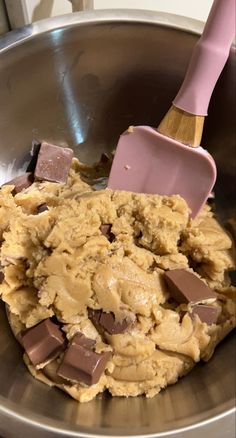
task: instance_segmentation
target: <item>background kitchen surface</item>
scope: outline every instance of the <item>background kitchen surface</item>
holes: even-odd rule
[[[90,9],[125,8],[146,9],[172,13],[205,21],[213,1],[214,0],[127,0],[72,0],[71,2],[68,0],[0,0],[0,33],[6,32],[9,26],[8,19],[12,29],[45,18],[70,13],[72,10],[72,2],[74,10]]]

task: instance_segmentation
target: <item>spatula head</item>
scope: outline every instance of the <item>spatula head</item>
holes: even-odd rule
[[[195,217],[205,203],[213,187],[216,179],[216,166],[214,161],[210,154],[201,147],[193,148],[184,145],[170,138],[164,136],[152,128],[144,126],[138,126],[133,128],[133,132],[127,131],[120,137],[111,170],[108,183],[108,187],[112,189],[130,191],[139,193],[143,193],[165,195],[171,195],[178,194],[184,198],[188,204],[192,213],[192,217]]]

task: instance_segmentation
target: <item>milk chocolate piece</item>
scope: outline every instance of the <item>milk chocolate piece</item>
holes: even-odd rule
[[[107,313],[100,310],[88,309],[88,315],[90,320],[94,323],[95,327],[101,327],[105,330],[111,335],[116,334],[121,334],[125,332],[130,326],[132,323],[132,321],[125,318],[121,321],[116,321],[115,318],[114,314],[111,312]]]
[[[90,386],[98,382],[100,378],[106,367],[107,362],[111,357],[111,352],[106,352],[99,354],[93,351],[92,348],[94,345],[94,341],[89,339],[82,335],[76,335],[73,339],[63,358],[63,360],[57,372],[58,375],[66,379],[78,382],[82,382],[89,386]]]
[[[47,363],[40,371],[54,383],[57,384],[63,385],[68,384],[68,381],[57,375],[58,363],[57,359],[56,359]]]
[[[115,237],[113,233],[111,231],[112,225],[110,224],[103,224],[100,226],[100,230],[103,235],[111,242],[113,241]]]
[[[171,295],[179,304],[186,303],[194,304],[201,303],[210,303],[215,301],[217,297],[216,293],[211,290],[202,280],[192,273],[183,269],[177,269],[168,271],[164,272],[164,277],[168,286]]]
[[[42,213],[46,211],[48,211],[48,207],[46,203],[44,203],[42,204],[37,207],[37,212],[38,214]]]
[[[63,333],[58,325],[54,323],[49,319],[46,319],[35,326],[29,329],[24,333],[22,335],[22,344],[33,365],[35,366],[45,362],[50,359],[55,357],[55,355],[61,351],[65,345],[65,338]]]
[[[121,321],[116,321],[113,313],[109,313],[103,312],[101,314],[99,324],[110,334],[119,334],[124,333],[131,324],[131,321],[124,319]]]
[[[96,341],[92,339],[88,338],[84,335],[82,333],[78,332],[74,337],[73,339],[73,343],[77,343],[76,344],[81,346],[82,347],[93,350],[94,346],[95,348]]]
[[[52,181],[50,182],[66,183],[71,165],[72,160],[73,156],[73,151],[68,148],[64,148],[44,142],[42,142],[39,152],[35,172],[35,178],[39,180]]]
[[[4,184],[5,185],[13,185],[15,186],[12,192],[13,196],[25,189],[29,187],[33,184],[34,180],[34,178],[33,173],[29,172],[15,178]]]
[[[204,305],[194,305],[192,308],[192,312],[190,313],[189,314],[191,318],[194,318],[194,315],[198,315],[200,320],[203,322],[207,323],[209,325],[216,324],[220,313],[220,309],[221,308],[212,306]]]

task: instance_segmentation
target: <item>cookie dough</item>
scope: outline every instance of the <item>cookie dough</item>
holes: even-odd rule
[[[216,220],[209,206],[205,207],[195,221],[189,220],[189,210],[185,201],[179,196],[146,195],[107,190],[95,191],[81,179],[81,164],[74,158],[67,183],[36,182],[13,196],[11,185],[3,186],[0,191],[0,214],[1,272],[0,296],[7,306],[10,324],[18,340],[21,341],[21,333],[47,318],[56,317],[69,341],[78,331],[96,342],[96,353],[111,352],[112,356],[98,383],[89,387],[82,383],[68,381],[57,374],[63,354],[38,367],[33,366],[26,353],[23,358],[33,376],[50,385],[58,386],[80,402],[85,402],[94,398],[97,394],[107,390],[114,396],[137,396],[141,394],[152,397],[190,371],[197,362],[210,359],[216,346],[235,327],[235,288],[231,286],[228,272],[234,269],[234,249],[231,237]],[[217,324],[207,325],[196,316],[192,318],[187,305],[180,305],[173,300],[163,278],[165,270],[182,268],[193,272],[217,293],[217,299],[212,305],[221,309]],[[88,309],[100,309],[113,314],[117,322],[127,319],[131,323],[123,334],[110,334],[105,330],[99,331],[88,316]],[[107,224],[110,234],[106,233],[102,227]]]

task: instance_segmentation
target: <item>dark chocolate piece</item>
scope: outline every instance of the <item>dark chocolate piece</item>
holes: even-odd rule
[[[132,321],[126,318],[121,321],[116,321],[115,318],[114,314],[111,312],[107,313],[100,310],[88,309],[88,315],[90,320],[94,323],[95,327],[100,326],[110,334],[112,335],[115,334],[121,334],[125,332],[132,325]]]
[[[234,270],[235,271],[230,271],[229,274],[229,276],[232,286],[236,286],[236,271]]]
[[[64,148],[44,142],[42,142],[38,156],[35,172],[35,178],[39,180],[52,181],[50,182],[66,183],[71,165],[72,160],[73,156],[73,150],[68,148]]]
[[[64,356],[61,364],[57,372],[58,375],[66,379],[78,382],[82,382],[89,386],[90,386],[98,382],[100,378],[106,367],[107,362],[111,357],[111,352],[106,352],[99,354],[92,350],[92,346],[94,345],[94,341],[85,337],[86,336],[76,335],[73,339]]]
[[[2,284],[4,280],[5,276],[4,278],[4,274],[1,270],[0,272],[0,284]]]
[[[12,192],[13,196],[25,189],[29,187],[33,184],[34,180],[34,178],[33,173],[29,172],[15,178],[4,184],[4,186],[7,185],[13,185],[15,186]]]
[[[194,305],[192,309],[192,312],[190,313],[189,314],[191,318],[194,318],[194,315],[198,315],[200,320],[203,322],[207,323],[209,325],[216,324],[220,313],[220,307],[217,307],[205,305]]]
[[[48,211],[48,207],[46,203],[44,203],[42,204],[37,207],[37,212],[38,214],[42,213],[46,211]]]
[[[34,366],[41,364],[52,358],[64,348],[65,344],[65,338],[63,333],[60,329],[59,325],[53,323],[50,319],[46,319],[35,326],[29,329],[24,333],[22,335],[22,344],[29,358]]]
[[[89,308],[87,309],[88,311],[88,317],[92,322],[97,329],[100,325],[100,319],[102,312],[102,310],[97,310]]]
[[[115,237],[113,233],[111,231],[112,225],[110,224],[103,224],[100,226],[100,230],[103,235],[111,242],[113,241]]]
[[[168,286],[171,295],[179,304],[186,303],[194,304],[201,303],[209,303],[215,301],[217,297],[216,293],[209,288],[202,280],[192,273],[183,269],[177,269],[168,271],[164,272],[164,277]]]
[[[40,149],[41,143],[39,140],[33,140],[32,142],[32,146],[30,152],[30,161],[29,163],[26,171],[28,172],[32,172],[34,173],[37,161],[38,155]]]

